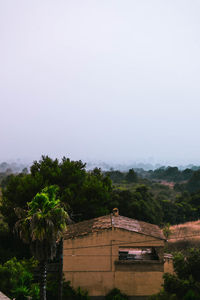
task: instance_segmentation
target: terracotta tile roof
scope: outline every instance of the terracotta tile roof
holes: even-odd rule
[[[0,300],[9,300],[9,298],[2,293],[0,291]]]
[[[118,215],[120,216],[106,215],[108,216],[104,216],[89,220],[88,220],[71,225],[68,226],[68,230],[66,232],[64,236],[64,239],[75,238],[73,237],[83,236],[91,233],[96,232],[107,229],[111,229],[112,227],[117,228],[150,236],[155,237],[161,239],[165,239],[161,229],[156,225],[140,221],[125,217]]]

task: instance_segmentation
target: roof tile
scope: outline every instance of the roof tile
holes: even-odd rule
[[[156,225],[155,225],[141,221],[136,220],[122,216],[119,216],[108,215],[104,216],[81,222],[71,225],[68,226],[68,230],[66,232],[64,236],[65,239],[68,239],[80,236],[83,236],[91,233],[98,232],[103,230],[113,228],[111,227],[123,229],[129,231],[135,232],[146,235],[155,237],[161,239],[165,239],[161,229]]]

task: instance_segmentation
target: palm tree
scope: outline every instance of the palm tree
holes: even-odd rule
[[[41,193],[36,194],[32,201],[28,203],[28,211],[23,211],[19,209],[15,209],[17,216],[18,214],[19,219],[15,225],[15,227],[21,239],[26,243],[30,244],[31,251],[34,256],[40,263],[41,269],[40,292],[40,300],[46,300],[46,285],[47,265],[47,261],[51,260],[55,257],[56,253],[56,247],[62,237],[63,233],[66,229],[67,225],[68,215],[66,211],[61,207],[60,200],[56,199],[57,187],[55,186],[50,186],[43,189]]]

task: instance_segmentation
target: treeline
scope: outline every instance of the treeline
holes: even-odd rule
[[[23,169],[28,168],[26,167],[28,166],[23,163],[10,162],[12,163],[5,162],[1,162],[3,163],[0,163],[0,173],[10,172],[17,173],[21,172]]]
[[[186,168],[186,169],[182,171],[177,168],[179,167],[172,167],[168,166],[170,167],[162,167],[155,170],[154,171],[152,170],[145,172],[147,173],[146,176],[151,179],[164,180],[168,181],[177,182],[185,181],[189,180],[195,171],[192,169]]]
[[[200,213],[200,171],[198,168],[192,169],[186,169],[181,171],[176,167],[168,167],[166,168],[160,168],[154,171],[141,171],[146,173],[146,176],[140,176],[141,173],[130,169],[129,172],[121,172],[118,170],[111,170],[105,174],[110,177],[114,185],[113,194],[113,199],[117,199],[116,204],[120,209],[120,212],[124,215],[160,225],[161,226],[167,223],[176,224],[199,219]],[[161,184],[162,180],[172,181],[176,178],[174,188],[170,188]],[[135,174],[131,182],[127,180],[127,175],[133,172]],[[153,174],[150,177],[149,174]]]
[[[4,181],[4,185],[7,177],[12,174],[17,174],[21,172],[24,173],[28,173],[28,168],[23,164],[18,164],[13,162],[13,163],[2,162],[1,164],[0,162],[0,185],[2,186]]]
[[[123,172],[119,170],[115,170],[111,169],[110,171],[105,172],[106,174],[110,176],[110,177],[114,183],[119,183],[125,181],[134,182],[137,180],[137,176],[151,180],[161,181],[161,180],[178,183],[183,182],[189,180],[192,176],[198,169],[198,167],[196,167],[192,169],[187,168],[183,170],[179,170],[178,167],[172,167],[170,166],[166,167],[162,167],[154,170],[150,170],[146,171],[145,170],[140,168],[141,169],[131,169],[130,168],[128,172]],[[130,180],[127,180],[131,172],[135,175],[130,177]]]
[[[105,175],[109,177],[112,181],[114,183],[119,183],[124,182],[131,183],[136,182],[138,181],[138,177],[136,172],[135,172],[133,168],[132,168],[127,172],[122,172],[118,170],[114,170],[112,169],[109,171],[105,172]]]

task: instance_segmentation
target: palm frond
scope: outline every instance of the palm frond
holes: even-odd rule
[[[15,225],[15,229],[21,239],[25,242],[30,243],[32,252],[38,260],[47,259],[52,259],[56,252],[56,244],[61,238],[63,234],[66,230],[69,217],[67,213],[61,205],[60,200],[56,199],[56,195],[58,188],[55,186],[51,186],[43,189],[41,193],[37,193],[31,202],[28,203],[28,210],[21,212],[20,210],[16,210],[19,218]]]

